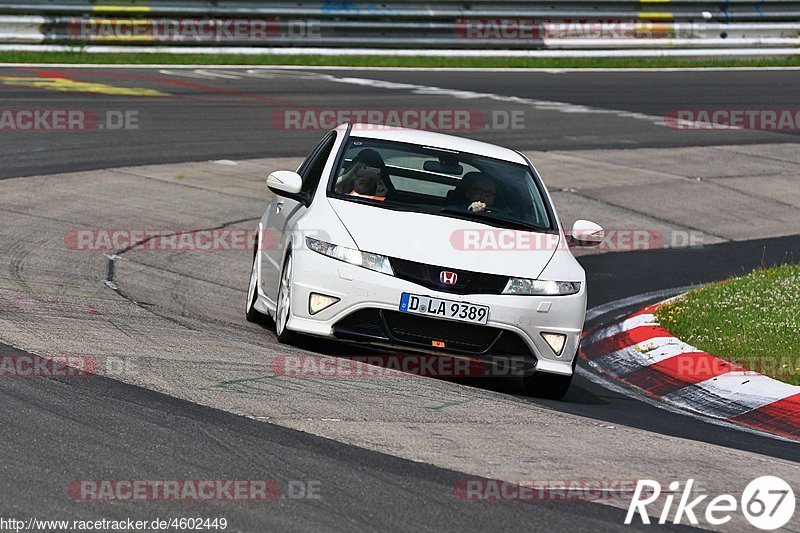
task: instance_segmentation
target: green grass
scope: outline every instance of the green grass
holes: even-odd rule
[[[143,64],[263,65],[340,66],[415,67],[426,68],[445,67],[468,68],[610,68],[707,67],[745,67],[800,66],[800,56],[781,58],[743,59],[613,58],[581,59],[557,58],[485,58],[360,56],[282,55],[252,55],[148,54],[125,53],[119,54],[92,54],[77,52],[0,52],[0,62],[11,63],[81,63],[104,64]]]
[[[779,267],[760,269],[748,275],[698,289],[673,302],[658,309],[656,316],[663,327],[684,341],[701,350],[760,373],[791,384],[800,385],[800,265],[785,265]]]

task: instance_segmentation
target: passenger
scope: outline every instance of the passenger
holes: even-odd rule
[[[337,192],[354,196],[364,197],[378,201],[384,201],[389,190],[387,185],[388,177],[388,170],[382,158],[378,152],[372,149],[364,149],[354,157],[349,169],[342,174],[337,183],[334,190]]]

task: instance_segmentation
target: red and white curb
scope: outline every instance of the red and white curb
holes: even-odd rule
[[[800,386],[790,385],[726,361],[697,349],[675,337],[660,326],[654,314],[660,303],[645,308],[618,323],[589,333],[582,343],[581,354],[592,366],[667,403],[705,415],[796,440],[800,440]]]

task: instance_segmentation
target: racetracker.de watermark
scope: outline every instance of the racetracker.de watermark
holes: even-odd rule
[[[66,489],[67,495],[70,499],[80,501],[134,502],[159,501],[240,501],[267,502],[279,499],[321,499],[321,482],[316,480],[291,480],[283,482],[273,479],[82,479],[70,481]]]
[[[320,21],[308,20],[246,19],[214,19],[210,18],[196,19],[117,19],[89,18],[87,19],[70,19],[67,23],[67,30],[70,37],[77,40],[96,41],[164,41],[176,42],[184,41],[207,42],[262,42],[266,40],[297,39],[310,40],[322,38]]]
[[[164,229],[131,229],[93,228],[91,229],[71,229],[64,235],[64,242],[67,249],[75,251],[101,251],[105,252],[134,251],[180,251],[187,252],[252,251],[258,231],[253,229],[237,228],[204,229],[188,230]],[[274,232],[263,231],[261,238],[262,247],[273,246],[277,241]]]
[[[98,363],[94,357],[83,355],[56,355],[45,357],[29,354],[0,354],[0,378],[38,378],[86,377],[93,374],[97,371]]]
[[[271,364],[272,372],[278,376],[313,379],[405,378],[410,375],[443,378],[502,377],[520,375],[533,368],[529,359],[514,356],[498,357],[490,362],[477,359],[426,354],[388,354],[386,355],[356,355],[331,357],[321,356],[288,355],[276,357]],[[445,341],[439,341],[440,348],[447,348]]]
[[[493,228],[491,229],[459,229],[452,232],[449,239],[452,249],[471,252],[552,250],[556,247],[585,247],[599,251],[644,251],[665,248],[698,248],[706,243],[707,235],[699,231],[689,230],[662,230],[642,228],[634,229],[605,229],[603,241],[598,245],[592,246],[578,242],[571,244],[555,233],[527,232],[509,229]]]
[[[673,109],[667,112],[664,117],[664,125],[670,128],[680,130],[750,130],[773,131],[800,131],[800,109],[777,108],[763,109],[707,108],[709,109]]]
[[[390,108],[380,109],[324,109],[296,108],[277,111],[271,115],[271,123],[274,129],[285,131],[326,131],[348,122],[356,124],[353,129],[372,129],[383,126],[434,131],[519,130],[525,129],[525,111],[520,109],[510,110],[498,109],[485,111],[477,109]]]
[[[115,110],[97,111],[85,109],[19,109],[0,108],[0,132],[72,132],[102,130],[114,131],[131,130],[139,130],[139,110]]]
[[[583,40],[623,40],[692,37],[704,32],[704,27],[694,23],[668,23],[611,19],[571,19],[525,18],[509,17],[511,18],[466,18],[457,20],[453,27],[454,34],[461,39],[487,41],[529,41],[578,39]]]
[[[800,374],[800,355],[795,356],[783,355],[770,356],[764,355],[754,356],[739,356],[727,357],[727,361],[714,357],[678,357],[675,361],[675,375],[680,376],[687,376],[733,374],[744,376],[753,375],[765,375],[778,378],[784,378]]]
[[[253,252],[256,240],[261,250],[271,249],[279,245],[278,233],[268,227],[260,232],[256,229],[244,228],[179,229],[169,228],[160,229],[110,228],[74,228],[67,231],[64,236],[64,242],[66,249],[74,251],[94,251],[119,253],[123,251],[178,252],[231,252],[244,251]],[[329,235],[323,230],[310,230],[302,233],[298,232],[293,246],[295,250],[304,249],[306,245],[305,236],[320,239],[329,239]]]
[[[600,501],[616,499],[629,499],[633,495],[637,485],[637,479],[594,479],[580,478],[576,479],[516,480],[510,481],[487,479],[464,479],[454,483],[453,492],[455,497],[462,500],[471,501],[571,501],[577,500]]]

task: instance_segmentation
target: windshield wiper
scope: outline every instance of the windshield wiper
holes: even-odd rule
[[[452,215],[457,217],[480,222],[499,227],[504,227],[512,229],[539,232],[548,230],[549,228],[526,223],[519,220],[498,216],[490,212],[474,212],[465,210],[449,208],[444,208],[438,212],[442,214]]]

